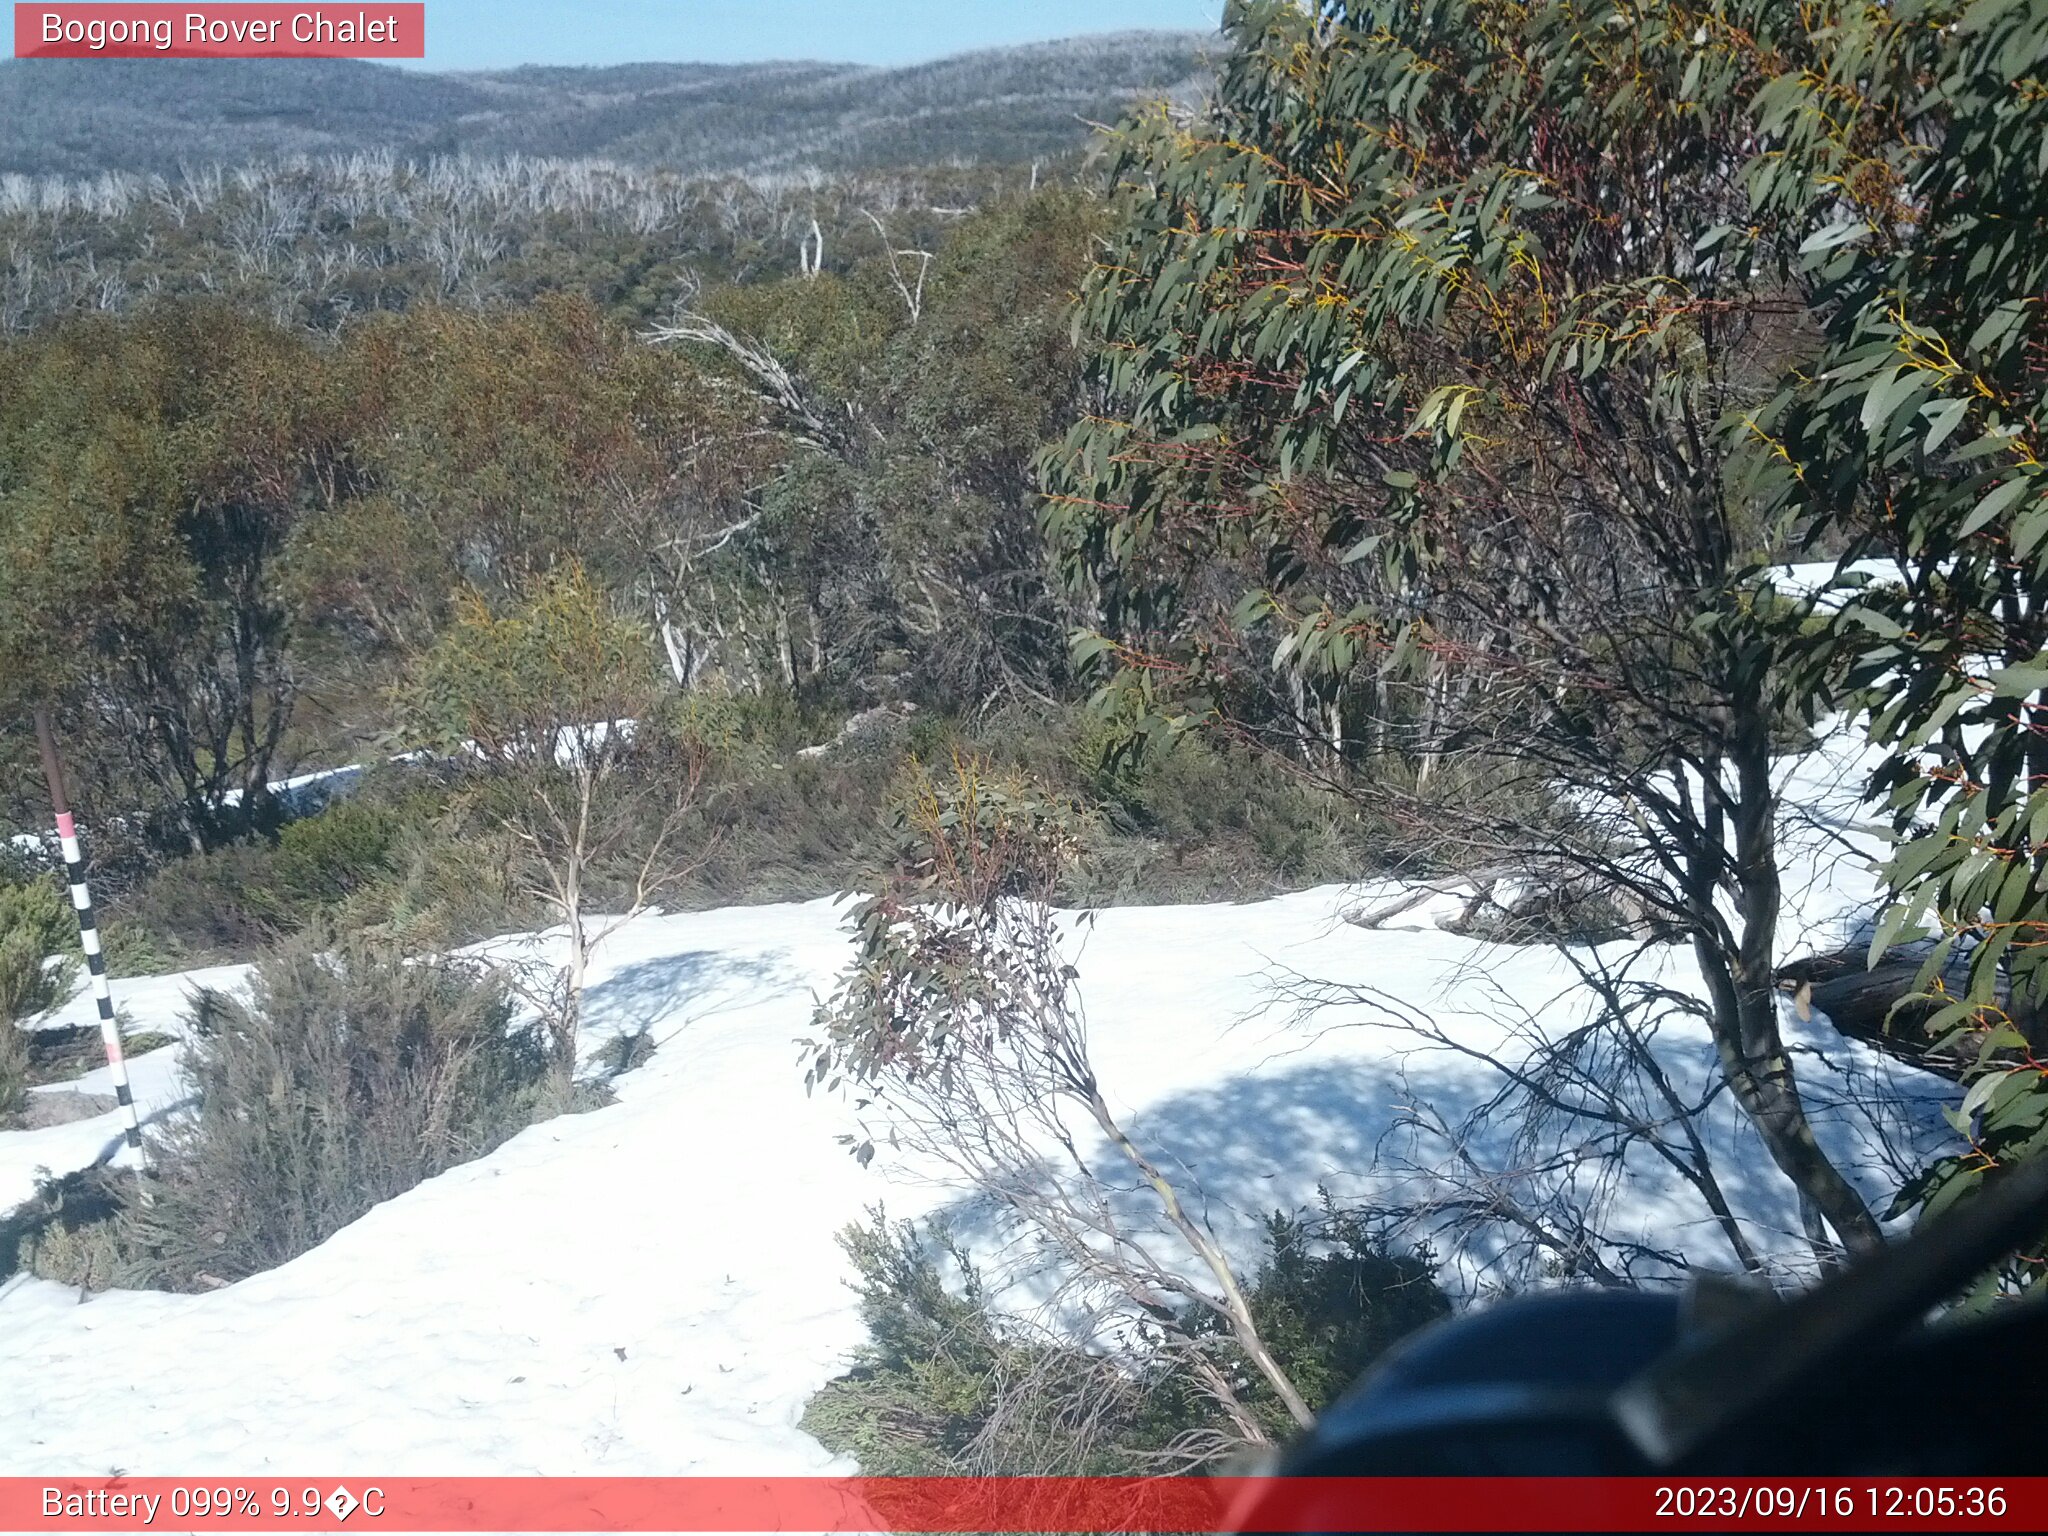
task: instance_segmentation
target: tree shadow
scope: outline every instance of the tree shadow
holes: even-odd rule
[[[585,992],[582,1028],[586,1044],[599,1045],[612,1038],[648,1032],[658,1039],[690,1023],[757,1002],[786,989],[797,977],[786,956],[779,952],[748,955],[705,949],[651,957],[604,970]]]
[[[1411,1217],[1394,1228],[1396,1247],[1428,1243],[1460,1273],[1445,1277],[1455,1290],[1530,1282],[1528,1237],[1503,1210],[1452,1233],[1448,1223],[1475,1186],[1464,1156],[1539,1209],[1546,1199],[1595,1210],[1607,1235],[1644,1250],[1635,1276],[1642,1284],[1674,1284],[1681,1274],[1650,1255],[1672,1252],[1701,1267],[1733,1272],[1740,1265],[1702,1196],[1646,1144],[1603,1159],[1596,1125],[1568,1122],[1543,1133],[1567,1151],[1584,1142],[1583,1162],[1565,1157],[1548,1173],[1532,1155],[1526,1119],[1496,1104],[1503,1079],[1484,1064],[1391,1041],[1383,1054],[1336,1060],[1326,1055],[1165,1098],[1123,1119],[1124,1131],[1167,1173],[1184,1205],[1208,1224],[1247,1275],[1263,1255],[1264,1222],[1273,1213],[1314,1208],[1326,1192],[1337,1204]],[[1797,1262],[1805,1258],[1797,1197],[1724,1092],[1700,1119],[1716,1184],[1759,1249]],[[940,1213],[948,1227],[988,1262],[1007,1305],[1042,1306],[1056,1298],[1061,1270],[989,1196],[958,1197]],[[1880,1123],[1893,1110],[1915,1120],[1932,1112],[1904,1095],[1890,1108],[1859,1106],[1852,1091],[1814,1093],[1815,1128],[1836,1154],[1865,1159],[1858,1171],[1879,1209],[1894,1187],[1894,1169],[1877,1163],[1867,1143],[1899,1128]],[[1155,1195],[1112,1143],[1096,1135],[1078,1143],[1119,1217],[1156,1234],[1166,1232]],[[1659,1041],[1659,1064],[1681,1084],[1705,1085],[1719,1069],[1708,1044],[1672,1037]],[[1431,1129],[1433,1122],[1458,1129],[1457,1146]],[[1871,1078],[1864,1091],[1908,1087]]]
[[[152,1132],[170,1130],[184,1114],[199,1107],[200,1095],[188,1089],[185,1093],[147,1105],[137,1104],[138,1126],[146,1137]],[[97,1167],[110,1165],[127,1147],[125,1119],[117,1127],[87,1166]],[[115,1118],[120,1112],[114,1109],[102,1118]]]

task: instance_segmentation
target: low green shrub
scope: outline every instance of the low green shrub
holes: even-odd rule
[[[1069,795],[1090,812],[1091,830],[1058,895],[1071,904],[1248,898],[1317,882],[1347,880],[1387,867],[1394,856],[1389,832],[1348,801],[1299,782],[1251,752],[1192,738],[1137,759],[1115,757],[1105,734],[1076,707],[1005,708],[970,721],[924,712],[806,757],[788,750],[793,742],[833,742],[839,724],[824,720],[743,752],[711,753],[712,775],[694,828],[678,842],[694,865],[666,898],[675,905],[806,899],[868,885],[883,850],[892,794],[909,761],[942,764],[960,751]]]
[[[450,1167],[488,1152],[534,1119],[544,1103],[547,1075],[544,1052],[533,1030],[512,1028],[513,1005],[500,978],[458,962],[407,954],[357,941],[325,954],[316,943],[301,939],[257,967],[247,1002],[213,991],[196,1000],[185,1069],[199,1096],[198,1110],[169,1134],[159,1154],[166,1190],[150,1214],[174,1277],[205,1271],[228,1280],[272,1267],[314,1246],[379,1203]]]
[[[542,1043],[533,1028],[512,1026],[513,1007],[500,977],[476,967],[349,939],[325,951],[309,937],[289,943],[256,968],[247,998],[202,991],[191,1010],[186,1067],[199,1101],[152,1149],[158,1172],[150,1205],[117,1198],[92,1221],[29,1245],[26,1267],[67,1283],[203,1289],[271,1268],[315,1246],[383,1200],[497,1146],[529,1123],[560,1108]]]
[[[0,1008],[6,1008],[28,974],[23,956],[36,949],[43,956],[63,956],[65,965],[53,968],[36,996],[42,1000],[33,1008],[16,1000],[16,1018],[61,1001],[75,981],[71,965],[82,957],[77,917],[59,884],[47,875],[26,873],[17,881],[0,876]],[[159,931],[130,910],[118,908],[113,912],[102,911],[100,933],[109,974],[116,978],[163,974],[187,968],[192,963],[188,952],[175,936]]]
[[[1000,1475],[1107,1475],[1134,1470],[1174,1436],[1178,1397],[1155,1392],[1158,1384],[1071,1345],[1036,1334],[993,1313],[974,1262],[940,1227],[921,1233],[912,1223],[889,1223],[878,1209],[867,1224],[848,1227],[839,1240],[854,1268],[868,1337],[847,1373],[825,1385],[807,1404],[799,1426],[835,1453],[852,1456],[864,1474],[878,1476]]]
[[[889,1222],[878,1212],[840,1237],[853,1268],[867,1337],[848,1372],[828,1384],[807,1403],[801,1426],[829,1449],[853,1457],[868,1475],[1113,1475],[1157,1471],[1175,1447],[1230,1438],[1217,1406],[1180,1373],[1142,1350],[1116,1361],[998,1313],[990,1304],[974,1262],[943,1228]],[[1275,1215],[1268,1223],[1268,1254],[1247,1296],[1263,1337],[1313,1408],[1327,1407],[1392,1343],[1451,1311],[1428,1254],[1392,1253],[1357,1216],[1327,1204],[1318,1214]],[[1214,1323],[1191,1315],[1181,1321],[1193,1333],[1211,1338],[1233,1378],[1246,1383],[1245,1402],[1282,1439],[1292,1423]]]
[[[26,1033],[8,1019],[0,1016],[0,1117],[11,1115],[24,1104],[29,1086],[29,1049]]]
[[[184,943],[173,934],[161,932],[128,915],[115,915],[101,929],[108,974],[116,979],[166,975],[191,968],[195,961]]]
[[[68,996],[74,977],[70,958],[78,946],[77,920],[61,891],[48,879],[35,878],[19,883],[0,883],[0,1020],[23,1021],[56,1005]],[[64,957],[56,966],[45,963],[53,956]]]
[[[276,882],[276,851],[266,843],[249,843],[169,860],[113,905],[107,915],[108,933],[136,927],[167,938],[185,951],[205,959],[224,959],[250,955],[299,926]]]
[[[77,947],[77,918],[60,885],[53,878],[29,874],[18,880],[0,879],[0,938],[18,939],[24,946],[35,948],[39,958]]]
[[[633,1033],[616,1035],[605,1041],[595,1054],[593,1069],[599,1079],[607,1082],[645,1065],[655,1054],[657,1047],[651,1031],[644,1026]]]
[[[1431,1254],[1392,1252],[1359,1216],[1327,1201],[1319,1212],[1271,1215],[1267,1224],[1267,1254],[1246,1298],[1259,1333],[1313,1409],[1319,1411],[1347,1390],[1386,1349],[1416,1329],[1450,1315],[1450,1301],[1437,1283]],[[1260,1377],[1252,1375],[1248,1397],[1280,1439],[1294,1432],[1283,1408]],[[1220,1333],[1221,1322],[1202,1322]]]
[[[689,823],[675,843],[675,856],[689,866],[663,896],[664,904],[681,906],[810,899],[855,887],[873,866],[874,847],[899,759],[891,755],[830,753],[815,757],[790,756],[739,776],[712,762],[710,778]]]
[[[110,971],[117,975],[157,974],[203,961],[249,958],[270,944],[320,925],[353,930],[385,926],[422,944],[456,943],[504,930],[507,906],[486,862],[476,858],[476,836],[455,805],[455,782],[451,775],[427,769],[395,769],[366,775],[357,791],[283,827],[274,842],[258,840],[205,854],[170,860],[114,901],[106,923]]]
[[[490,826],[468,805],[450,804],[435,818],[407,826],[392,851],[397,874],[390,884],[351,901],[340,920],[379,930],[413,947],[443,949],[538,925],[546,919],[532,896],[518,889],[512,877],[513,862],[506,832]]]
[[[0,882],[0,1115],[18,1110],[32,1081],[29,1042],[18,1025],[57,1005],[68,995],[75,979],[76,963],[65,950],[77,946],[76,920],[62,894],[50,880],[32,876],[22,880]]]
[[[1068,772],[1085,801],[1098,810],[1103,833],[1091,841],[1067,882],[1063,898],[1080,904],[1254,898],[1313,884],[1347,881],[1390,868],[1400,856],[1387,823],[1363,810],[1371,796],[1344,797],[1295,777],[1269,757],[1232,743],[1195,735],[1156,745],[1138,756],[1117,749],[1117,739],[1095,722],[1083,722],[1070,729]]]
[[[846,717],[819,713],[777,693],[748,698],[706,693],[671,699],[645,727],[652,750],[629,759],[624,773],[673,772],[677,748],[702,764],[705,776],[687,825],[672,842],[662,905],[685,907],[816,898],[868,885],[877,869],[894,786],[911,760],[943,764],[958,751],[1023,774],[1076,801],[1089,813],[1089,832],[1057,895],[1071,905],[1242,899],[1399,869],[1436,872],[1444,838],[1406,833],[1363,792],[1343,797],[1303,781],[1265,754],[1197,734],[1135,756],[1115,751],[1112,733],[1076,705],[1009,706],[967,719],[923,710],[839,739]],[[286,825],[276,839],[171,860],[116,898],[105,922],[114,974],[144,975],[208,960],[241,959],[312,925],[377,930],[421,948],[443,948],[541,924],[546,914],[511,878],[515,863],[496,824],[490,778],[446,764],[380,768],[322,811]],[[1453,816],[1501,792],[1499,784],[1447,763],[1432,788]],[[626,899],[638,869],[594,869],[590,897],[597,907]],[[1357,770],[1379,774],[1413,800],[1412,771],[1392,761]]]
[[[701,753],[714,770],[727,779],[748,778],[794,756],[803,746],[828,737],[837,726],[805,711],[786,692],[744,696],[708,690],[670,699],[651,726],[671,735]]]
[[[310,917],[390,879],[396,871],[395,855],[407,822],[395,807],[360,798],[339,800],[317,814],[288,824],[281,831],[275,857],[274,887],[287,906]]]
[[[39,1178],[34,1196],[0,1219],[0,1280],[21,1271],[90,1289],[135,1283],[147,1270],[138,1266],[138,1254],[126,1228],[126,1214],[137,1205],[135,1174],[98,1165],[62,1176]]]

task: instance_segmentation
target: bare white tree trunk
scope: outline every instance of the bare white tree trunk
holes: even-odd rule
[[[1427,663],[1424,676],[1422,720],[1420,726],[1416,786],[1420,792],[1434,776],[1442,755],[1444,705],[1447,684],[1445,663],[1440,656],[1432,654]]]

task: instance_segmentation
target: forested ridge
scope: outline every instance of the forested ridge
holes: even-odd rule
[[[520,996],[538,1011],[518,1090],[574,1077],[586,966],[613,912],[853,891],[856,955],[803,1050],[807,1081],[896,1124],[850,1144],[866,1160],[895,1135],[995,1202],[1131,1353],[1017,1328],[985,1303],[970,1255],[881,1220],[847,1238],[875,1340],[810,1422],[871,1470],[1101,1470],[1211,1461],[1302,1426],[1388,1338],[1444,1309],[1438,1265],[1473,1264],[1487,1287],[1664,1285],[1708,1269],[1796,1285],[1857,1262],[2046,1149],[2048,542],[2048,12],[2023,0],[1330,3],[1235,0],[1209,89],[1133,108],[1082,154],[970,125],[938,165],[917,143],[795,175],[746,173],[651,127],[606,139],[646,165],[381,150],[170,175],[0,181],[0,750],[13,829],[42,826],[30,712],[49,711],[71,756],[119,969],[272,954],[279,996],[298,998],[308,943],[438,949],[513,928],[560,927],[567,962]],[[1417,998],[1275,972],[1275,1003],[1309,1021],[1362,1010],[1498,1079],[1482,1113],[1520,1128],[1508,1155],[1416,1104],[1402,1123],[1441,1151],[1429,1197],[1275,1215],[1265,1267],[1243,1275],[1097,1082],[1059,908],[1267,893],[1321,882],[1385,881],[1362,938],[1414,902],[1455,894],[1460,938],[1556,950],[1583,1019],[1471,1052]],[[1794,1038],[1820,975],[1889,959],[1897,978],[1865,1033],[1949,1095],[1940,1151],[1879,1154],[1826,1133],[1871,1081]],[[1162,1194],[1150,1228],[1123,1228],[1088,1166],[1050,1183],[1030,1118],[1065,1110]],[[1816,858],[1876,875],[1853,953],[1802,954],[1787,881]],[[1787,765],[1826,749],[1859,763],[1860,816],[1816,831],[1786,792]],[[1677,1181],[1693,1237],[1652,1241],[1625,1210],[1632,1158]],[[1984,1277],[1965,1305],[1999,1306],[2036,1285],[2039,1244]],[[332,802],[271,788],[297,770],[368,765]],[[745,99],[833,101],[833,83],[795,68]],[[615,85],[685,96],[698,85],[653,65]],[[1092,91],[1105,53],[1037,62]],[[1743,1204],[1761,1182],[1791,1214],[1770,1231]],[[351,986],[385,986],[375,960],[350,950]],[[1704,1067],[1700,1086],[1669,1070],[1678,1038]],[[1715,1115],[1755,1152],[1733,1170]]]
[[[784,173],[957,163],[1013,163],[1072,154],[1085,144],[1091,123],[1110,123],[1136,99],[1198,90],[1216,41],[1202,34],[1133,32],[1025,45],[888,68],[802,61],[731,65],[668,63],[436,73],[347,60],[43,60],[0,63],[0,174],[94,176],[111,170],[177,177],[183,169],[288,156],[385,152],[407,157],[454,154],[597,158],[699,174]]]

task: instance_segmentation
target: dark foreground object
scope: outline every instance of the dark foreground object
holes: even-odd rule
[[[2048,1367],[2048,1306],[2032,1298],[1968,1323],[1929,1322],[1929,1313],[1991,1264],[2048,1229],[2048,1159],[2039,1159],[1887,1252],[1789,1300],[1726,1288],[1699,1288],[1685,1296],[1580,1290],[1519,1299],[1425,1330],[1390,1352],[1284,1457],[1278,1472],[1287,1477],[1777,1475],[2020,1476],[2048,1472],[2048,1438],[2030,1401]],[[1239,1514],[1239,1529],[1262,1530],[1257,1503]]]

